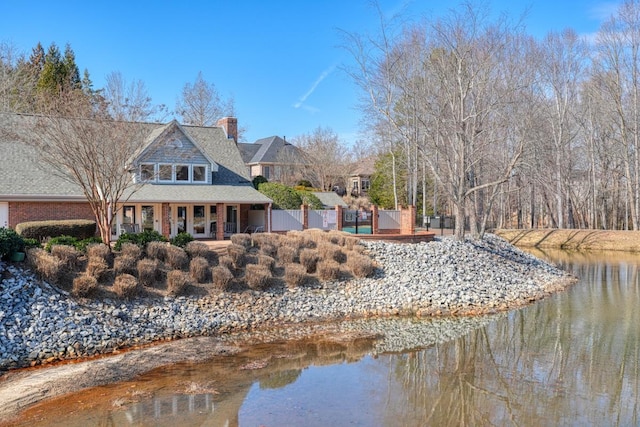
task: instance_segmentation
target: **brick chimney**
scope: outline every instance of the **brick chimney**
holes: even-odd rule
[[[237,118],[233,117],[225,117],[217,120],[217,125],[223,128],[228,138],[232,138],[237,144],[238,140],[238,131]]]

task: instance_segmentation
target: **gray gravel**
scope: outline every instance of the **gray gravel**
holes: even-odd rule
[[[561,289],[571,282],[564,272],[515,248],[500,238],[488,235],[486,240],[461,242],[446,238],[429,243],[411,244],[394,244],[382,242],[363,242],[379,267],[372,278],[322,283],[320,287],[268,292],[223,293],[210,297],[168,297],[161,300],[121,301],[102,300],[82,304],[24,270],[0,262],[0,277],[5,277],[0,285],[0,370],[25,366],[32,364],[106,353],[118,348],[160,340],[255,329],[261,327],[324,320],[398,315],[437,316],[455,314],[482,314],[502,311],[529,303]],[[412,333],[411,320],[398,321],[398,337],[386,341],[395,347],[410,348],[406,341]],[[453,328],[460,328],[459,323],[442,320],[436,341],[456,334]],[[386,325],[384,334],[393,334]],[[358,322],[351,322],[354,328],[361,327]]]

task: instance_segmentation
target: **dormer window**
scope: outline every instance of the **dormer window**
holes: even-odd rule
[[[140,177],[141,181],[145,182],[146,181],[153,181],[155,176],[155,165],[153,164],[141,164],[140,167]]]
[[[193,182],[206,182],[206,166],[194,165],[193,168]]]
[[[190,180],[189,173],[189,166],[187,165],[176,165],[175,168],[176,174],[175,172],[176,181],[188,181]]]
[[[158,174],[158,178],[159,182],[172,182],[173,180],[173,165],[169,164],[159,164],[158,167],[159,169]]]
[[[139,167],[139,176],[140,182],[153,182],[169,184],[172,183],[193,183],[202,184],[207,183],[210,169],[209,165],[197,164],[174,164],[162,163],[158,164],[148,163],[142,163]]]

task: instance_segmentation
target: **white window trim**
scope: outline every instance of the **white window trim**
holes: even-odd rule
[[[139,177],[141,182],[154,182],[157,174],[157,165],[153,163],[141,163],[139,166]],[[150,179],[144,179],[143,176],[143,167],[145,167],[146,166],[152,166],[153,170],[152,175]]]
[[[211,167],[207,164],[173,163],[139,163],[138,170],[136,176],[136,181],[145,182],[152,182],[166,184],[209,184],[210,182]],[[160,166],[171,166],[171,177],[169,180],[161,179],[160,174]],[[145,166],[153,166],[153,175],[151,179],[143,180],[142,175],[142,168]],[[184,166],[188,168],[187,171],[188,175],[186,180],[177,180],[177,170],[179,166]],[[204,167],[204,172],[203,179],[198,181],[194,180],[194,167]]]
[[[170,163],[159,163],[157,164],[158,170],[158,177],[157,181],[161,183],[170,183],[174,182],[174,178],[175,170],[174,165]],[[170,177],[168,180],[164,179],[161,179],[160,170],[161,165],[162,166],[169,166],[171,169]]]
[[[207,183],[208,181],[209,169],[208,165],[204,164],[193,164],[190,166],[191,170],[190,176],[191,178],[193,183]],[[203,167],[204,169],[203,180],[196,181],[195,179],[194,168],[197,167]]]

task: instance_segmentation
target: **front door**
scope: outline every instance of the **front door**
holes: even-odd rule
[[[205,237],[208,231],[206,227],[206,211],[204,205],[193,205],[193,237]]]
[[[187,232],[187,206],[178,206],[176,209],[177,216],[176,221],[176,227],[175,234]]]
[[[7,202],[4,202],[0,203],[0,228],[8,228],[9,224],[8,209],[8,204]]]

